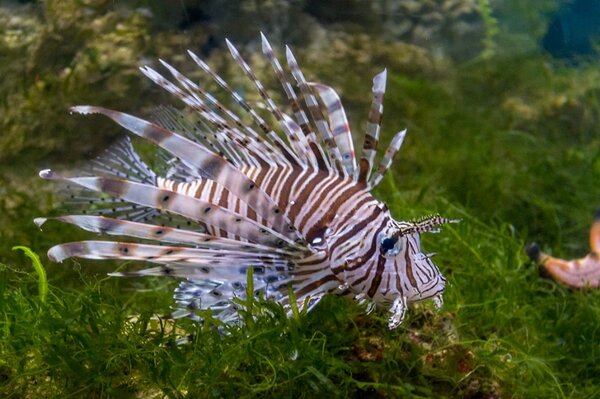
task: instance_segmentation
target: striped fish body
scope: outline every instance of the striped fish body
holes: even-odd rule
[[[313,308],[325,294],[333,292],[355,298],[372,310],[376,304],[390,309],[389,328],[398,327],[410,302],[432,298],[440,305],[445,281],[440,271],[420,249],[420,234],[452,221],[436,215],[410,222],[394,221],[385,205],[371,196],[371,189],[381,181],[401,145],[406,131],[399,132],[393,139],[377,169],[373,167],[379,136],[386,72],[375,76],[369,121],[360,161],[355,158],[353,141],[339,97],[331,87],[306,81],[290,49],[286,51],[288,64],[300,95],[288,80],[268,41],[263,37],[263,51],[281,83],[292,112],[288,115],[277,106],[232,44],[227,42],[235,61],[256,86],[278,126],[274,128],[204,62],[190,52],[193,61],[217,82],[254,121],[254,126],[245,125],[239,116],[163,60],[175,83],[147,66],[141,69],[146,76],[178,98],[201,117],[205,126],[190,121],[183,113],[170,109],[158,110],[152,123],[134,116],[94,106],[72,107],[75,113],[105,115],[135,135],[151,141],[171,155],[165,159],[165,176],[159,176],[138,156],[128,138],[94,161],[88,174],[68,178],[49,170],[40,171],[41,178],[61,181],[91,194],[70,196],[77,203],[93,204],[92,210],[54,218],[103,235],[130,237],[137,241],[84,241],[57,245],[49,250],[49,258],[58,262],[71,258],[141,260],[158,266],[137,271],[111,274],[119,276],[157,275],[183,278],[174,295],[177,306],[170,316],[200,319],[196,311],[210,308],[225,323],[238,322],[236,299],[246,296],[245,277],[248,267],[254,267],[254,288],[288,307],[288,288],[292,287],[299,305]],[[37,218],[36,223],[42,225],[47,219]]]

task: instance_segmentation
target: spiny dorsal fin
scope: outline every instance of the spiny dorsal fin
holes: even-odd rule
[[[308,82],[309,86],[315,90],[320,97],[327,112],[330,129],[337,146],[341,154],[344,167],[349,176],[353,176],[356,169],[356,163],[354,146],[349,125],[343,106],[339,97],[334,89],[326,85],[319,83]]]
[[[235,147],[249,157],[255,160],[254,164],[266,166],[273,164],[282,165],[290,165],[289,160],[268,141],[263,138],[251,128],[243,123],[236,114],[225,107],[219,102],[209,93],[193,82],[163,60],[160,61],[183,87],[195,98],[200,95],[214,107],[224,115],[225,119],[220,118],[222,126],[217,126],[217,134],[216,136],[219,140],[223,135],[229,141],[235,142]],[[209,112],[217,114],[205,105],[204,108]],[[280,145],[276,143],[276,147],[280,147]],[[271,136],[275,135],[273,131]]]
[[[318,145],[315,133],[311,129],[308,118],[301,106],[297,96],[292,86],[286,78],[285,74],[268,41],[265,36],[261,32],[262,42],[262,46],[263,52],[271,64],[275,72],[277,77],[285,92],[295,117],[296,121],[305,137],[313,155],[310,160],[314,168],[324,170],[329,169],[328,161],[320,146]]]
[[[306,152],[308,145],[299,126],[295,123],[291,123],[291,118],[283,113],[277,106],[260,81],[258,80],[250,67],[240,54],[233,44],[229,40],[225,40],[234,59],[244,72],[249,79],[253,82],[266,104],[266,108],[270,111],[278,122],[293,149],[288,148],[284,143],[280,143],[280,146],[285,148],[284,151],[288,152],[294,159],[297,164],[306,165]]]
[[[286,57],[293,76],[296,80],[303,96],[305,102],[321,137],[327,149],[331,162],[341,174],[345,173],[342,163],[342,157],[331,132],[326,122],[315,97],[306,81],[302,72],[290,48],[286,45]]]
[[[223,117],[209,108],[202,99],[193,93],[187,95],[171,82],[165,78],[161,74],[149,67],[145,67],[140,70],[158,85],[175,95],[191,108],[199,112],[202,117],[214,126],[215,133],[211,134],[218,142],[225,146],[229,146],[229,142],[235,142],[238,151],[245,152],[247,157],[253,160],[250,162],[255,165],[262,165],[266,166],[272,163],[285,163],[284,159],[279,152],[250,129],[246,129],[247,135],[242,134],[237,127],[232,125]],[[223,156],[226,154],[218,153],[219,155]],[[187,84],[188,89],[192,86]],[[228,113],[226,115],[231,120]]]
[[[203,61],[198,58],[194,53],[188,50],[188,52],[192,58],[201,69],[212,77],[215,82],[231,95],[234,100],[248,113],[250,114],[255,123],[261,130],[266,137],[279,148],[280,151],[275,151],[273,154],[281,157],[282,161],[281,163],[289,165],[293,157],[290,158],[291,154],[287,154],[288,158],[286,158],[287,146],[262,117],[245,101],[241,95],[233,90],[230,86]]]
[[[367,130],[364,139],[363,147],[356,178],[357,181],[366,184],[370,176],[373,166],[378,144],[381,126],[383,111],[383,98],[385,93],[387,74],[387,70],[376,75],[373,80],[372,97],[372,102],[368,118]]]
[[[377,186],[391,166],[396,155],[403,143],[407,130],[405,129],[396,134],[393,138],[386,151],[381,161],[378,169],[375,175],[374,174],[369,183],[370,188]]]
[[[241,68],[245,74],[254,84],[257,88],[262,98],[266,101],[268,108],[273,114],[282,127],[286,128],[286,125],[281,125],[283,117],[274,102],[265,90],[260,81],[256,77],[249,66],[232,43],[226,39],[226,43],[234,60]],[[272,129],[268,133],[269,137],[273,139],[275,143],[281,150],[286,158],[291,162],[297,165],[301,165],[301,161],[291,148],[290,149],[282,139],[276,134],[275,134]],[[289,137],[293,132],[286,131],[286,136]]]

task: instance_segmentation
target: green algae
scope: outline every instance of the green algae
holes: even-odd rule
[[[596,326],[589,322],[600,317],[598,292],[573,292],[539,277],[537,271],[528,264],[510,226],[489,226],[450,204],[438,203],[438,207],[463,220],[436,237],[428,237],[425,248],[439,252],[438,261],[449,280],[444,309],[437,313],[429,302],[411,308],[406,322],[396,331],[386,330],[386,315],[380,311],[368,316],[356,304],[342,298],[327,297],[313,312],[288,319],[281,306],[258,298],[242,312],[245,327],[230,327],[226,336],[211,328],[211,319],[202,327],[186,321],[171,323],[154,319],[158,309],[168,309],[170,292],[161,281],[144,280],[145,292],[131,291],[131,281],[83,276],[81,289],[64,291],[52,284],[45,306],[29,291],[34,279],[4,268],[0,311],[3,370],[7,375],[0,392],[38,397],[41,392],[54,392],[54,396],[111,397],[116,395],[154,397],[217,397],[267,395],[272,397],[357,396],[365,395],[426,397],[489,396],[543,397],[590,396],[597,394],[598,352],[595,348]],[[191,344],[174,344],[189,333],[197,336]],[[34,312],[41,305],[45,311]]]
[[[48,287],[47,276],[43,265],[42,265],[38,255],[29,248],[22,246],[16,246],[11,249],[16,250],[21,250],[27,257],[31,259],[33,267],[38,276],[38,290],[39,298],[41,303],[45,303],[48,291]]]

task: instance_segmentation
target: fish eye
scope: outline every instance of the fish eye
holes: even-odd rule
[[[389,237],[383,235],[380,240],[381,249],[384,255],[395,256],[400,252],[401,246],[398,237],[393,236]]]
[[[386,237],[382,239],[381,243],[382,249],[386,252],[389,250],[393,249],[397,241],[397,238],[393,237]]]

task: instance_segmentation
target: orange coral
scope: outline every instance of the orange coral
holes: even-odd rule
[[[600,210],[596,214],[590,230],[590,245],[591,251],[587,256],[578,259],[566,260],[551,256],[543,252],[535,242],[527,246],[526,251],[531,259],[541,265],[550,275],[554,279],[559,282],[574,288],[598,287],[600,284]]]

